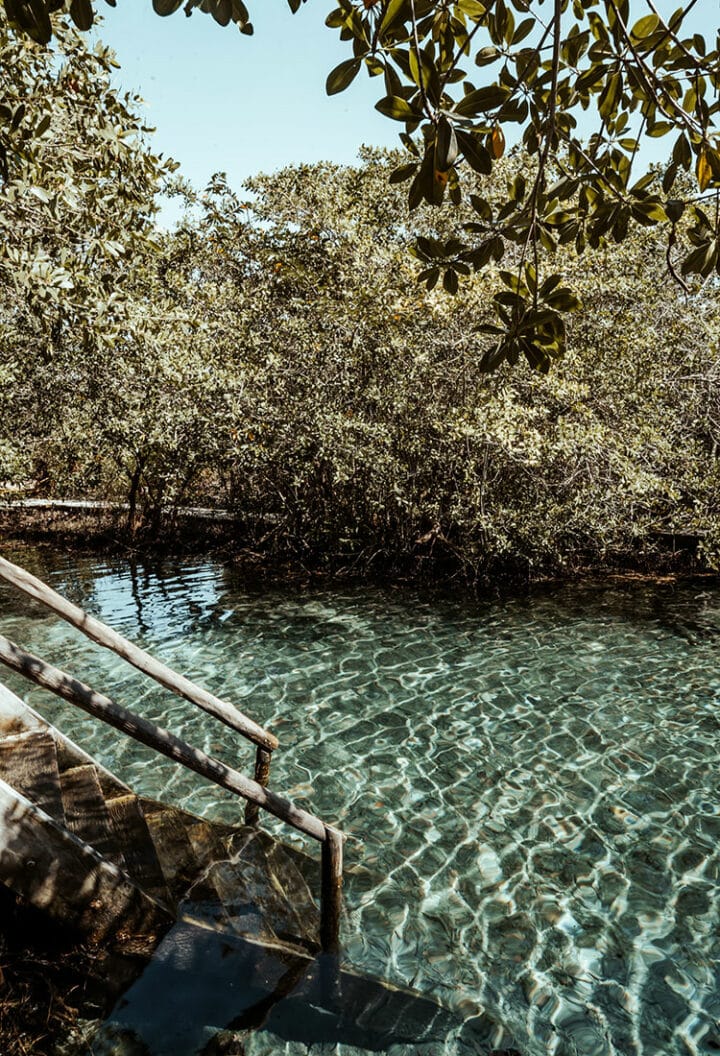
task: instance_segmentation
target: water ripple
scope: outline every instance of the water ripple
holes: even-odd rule
[[[361,968],[435,995],[470,1018],[488,1010],[497,1026],[480,1036],[467,1029],[446,1042],[448,1056],[515,1044],[529,1055],[646,1056],[713,1052],[720,1048],[720,800],[717,783],[720,680],[714,647],[720,627],[720,593],[690,589],[564,589],[529,600],[491,603],[372,590],[296,592],[243,588],[228,568],[211,563],[144,566],[58,559],[41,569],[56,587],[277,732],[282,746],[273,764],[273,784],[362,841],[349,847],[347,954]],[[176,701],[66,627],[0,589],[3,632],[231,763],[249,768],[253,751],[183,701]],[[238,804],[168,763],[153,761],[147,751],[15,680],[14,687],[144,794],[168,797],[189,809],[234,820]],[[248,1044],[248,1054],[301,1051],[258,1034]]]

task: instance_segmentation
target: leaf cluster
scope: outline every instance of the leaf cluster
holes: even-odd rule
[[[326,20],[351,50],[351,55],[328,73],[326,87],[331,96],[346,89],[363,69],[382,85],[377,110],[405,127],[400,136],[408,155],[390,177],[392,183],[408,182],[408,206],[473,203],[478,215],[431,255],[419,244],[416,253],[429,264],[420,278],[431,286],[441,278],[446,293],[456,295],[463,279],[495,263],[508,242],[517,246],[515,284],[498,300],[482,361],[486,369],[523,357],[543,373],[565,351],[566,316],[579,302],[573,290],[544,301],[539,291],[561,284],[553,261],[559,247],[572,244],[580,254],[609,240],[622,243],[636,226],[663,228],[668,271],[683,288],[689,277],[720,275],[720,28],[706,33],[688,29],[696,0],[665,14],[658,0],[340,0]],[[66,10],[79,29],[88,29],[94,15],[89,0],[3,0],[10,24],[43,44],[52,37],[52,13]],[[492,211],[476,188],[491,175],[513,139],[533,162]],[[232,22],[248,35],[253,29],[243,0],[186,0],[186,14],[198,7],[224,26]],[[670,137],[666,163],[650,170],[643,162],[642,142]],[[17,114],[6,106],[0,115],[5,140],[17,130]],[[184,0],[152,0],[159,15],[173,14]],[[684,214],[686,241],[678,238],[678,222]],[[302,0],[288,0],[294,12]]]
[[[84,348],[59,341],[49,365],[30,336],[19,333],[5,310],[14,385],[2,389],[2,421],[13,424],[0,439],[7,472],[23,472],[8,450],[23,451],[26,470],[50,492],[96,494],[131,502],[137,520],[152,524],[180,504],[216,504],[236,509],[247,547],[311,567],[432,569],[475,578],[507,565],[557,571],[572,562],[634,560],[662,530],[719,533],[717,457],[720,443],[720,378],[718,300],[702,286],[689,301],[665,276],[665,247],[656,227],[636,228],[623,243],[609,242],[579,258],[570,244],[556,251],[564,282],[537,288],[539,301],[561,309],[571,287],[582,298],[565,334],[572,353],[545,378],[522,363],[487,373],[477,354],[477,342],[501,308],[511,316],[533,297],[535,278],[526,265],[520,284],[513,244],[485,269],[484,282],[464,282],[453,297],[414,281],[422,266],[407,253],[408,242],[433,253],[451,239],[453,214],[446,221],[429,205],[409,214],[402,186],[386,183],[398,160],[371,153],[352,170],[329,164],[293,167],[252,181],[238,194],[219,176],[192,203],[186,222],[125,275],[124,325],[112,347],[98,339]],[[492,209],[524,169],[520,157],[500,163],[484,194]]]

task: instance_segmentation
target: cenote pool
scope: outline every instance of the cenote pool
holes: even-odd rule
[[[152,565],[17,550],[7,553],[63,593],[275,731],[282,742],[273,762],[272,786],[350,833],[343,942],[346,959],[364,971],[430,995],[478,1029],[452,1031],[439,1047],[395,1046],[392,1053],[462,1056],[499,1050],[535,1054],[689,1054],[720,1052],[720,800],[718,774],[720,591],[700,586],[568,587],[505,602],[375,589],[249,589],[229,567],[209,561]],[[249,773],[253,750],[230,731],[159,688],[8,588],[0,587],[2,633]],[[143,794],[164,798],[208,816],[238,821],[238,801],[7,673],[3,680]],[[308,1051],[263,1030],[246,1042],[247,1056]],[[318,1046],[313,1051],[359,1053],[359,1048]]]

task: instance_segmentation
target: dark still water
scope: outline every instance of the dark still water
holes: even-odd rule
[[[272,786],[349,833],[345,959],[361,970],[430,995],[477,1028],[457,1027],[440,1046],[394,1046],[392,1053],[458,1054],[515,1049],[525,1055],[692,1054],[720,1051],[720,798],[718,772],[720,591],[698,587],[567,588],[504,603],[372,589],[312,590],[247,589],[228,567],[213,562],[148,566],[20,551],[7,554],[107,622],[276,732],[282,742],[273,762]],[[2,633],[249,773],[253,750],[229,730],[155,686],[55,618],[0,586]],[[239,821],[239,803],[197,778],[8,674],[1,678],[142,793],[164,798],[209,816]],[[246,1056],[308,1051],[265,1030],[247,1040]],[[360,1053],[357,1047],[323,1044],[312,1051]]]

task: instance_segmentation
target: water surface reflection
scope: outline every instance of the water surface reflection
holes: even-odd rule
[[[638,1054],[712,1052],[720,1049],[718,974],[720,960],[718,728],[720,593],[695,587],[567,588],[505,603],[367,589],[300,591],[249,589],[227,567],[209,562],[152,567],[113,561],[56,559],[17,553],[60,590],[278,733],[282,743],[273,765],[274,786],[351,833],[345,945],[349,959],[365,971],[423,991],[467,1019],[487,1010],[529,1054]],[[0,587],[3,633],[228,761],[250,766],[252,751],[203,714],[155,687],[66,627]],[[237,806],[193,776],[150,758],[147,751],[9,677],[6,681],[144,794],[169,797],[189,809],[235,820]],[[248,1054],[305,1051],[301,1043],[258,1034],[248,1044]],[[449,1036],[447,1053],[480,1052],[504,1039],[499,1035],[480,1042]]]

